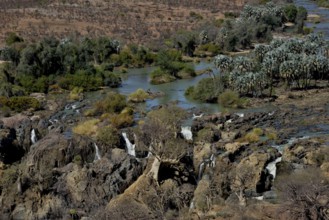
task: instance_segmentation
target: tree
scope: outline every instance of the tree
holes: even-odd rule
[[[308,169],[284,176],[280,177],[275,181],[282,203],[280,211],[288,215],[289,219],[329,219],[329,215],[328,211],[329,207],[329,185],[328,178],[323,175],[319,169],[313,168]]]
[[[140,128],[137,132],[137,145],[149,151],[154,157],[154,161],[151,169],[148,174],[156,180],[158,180],[158,174],[161,163],[174,164],[178,164],[180,159],[186,155],[187,151],[187,143],[182,139],[178,137],[178,133],[181,128],[181,122],[185,115],[185,111],[177,106],[170,106],[168,107],[164,107],[160,109],[152,111],[148,114],[145,123],[142,124]]]
[[[23,38],[19,36],[15,33],[14,32],[10,32],[6,38],[5,40],[6,44],[6,45],[10,46],[15,43],[19,42],[23,42],[24,40]]]
[[[250,166],[247,166],[243,167],[239,168],[241,169],[236,168],[235,172],[232,172],[230,178],[231,184],[231,188],[238,198],[239,200],[239,205],[242,206],[246,206],[246,197],[245,192],[248,187],[249,183],[253,181],[254,177],[253,168]]]

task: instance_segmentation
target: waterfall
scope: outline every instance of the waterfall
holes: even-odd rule
[[[266,167],[266,168],[273,177],[274,180],[276,176],[276,171],[277,169],[276,164],[282,161],[282,157],[277,158],[275,161],[270,162]]]
[[[101,158],[99,151],[99,149],[96,143],[94,143],[95,152],[95,156],[94,161],[100,160]]]
[[[134,146],[129,140],[126,133],[124,132],[123,131],[122,135],[125,141],[127,149],[127,153],[132,156],[136,157],[135,147],[135,143]]]
[[[234,113],[241,118],[245,117],[244,116],[244,113]]]
[[[32,129],[31,134],[31,140],[32,144],[35,144],[37,142],[37,138],[36,134],[35,129]]]
[[[181,128],[181,132],[183,136],[186,140],[192,140],[193,136],[191,129],[191,127],[189,126],[182,126]]]
[[[192,119],[195,119],[203,117],[204,114],[203,113],[199,115],[195,115],[193,112],[193,115]]]
[[[201,180],[203,174],[205,162],[202,162],[199,166],[198,181]]]
[[[281,154],[283,153],[283,149],[292,145],[297,141],[300,140],[307,139],[310,137],[308,136],[302,136],[304,137],[296,138],[294,137],[288,140],[287,144],[281,145],[273,145],[272,147],[277,149]],[[276,164],[282,161],[282,157],[280,157],[273,161],[266,166],[266,168],[269,172],[269,173],[273,175],[273,180],[276,176],[276,171],[277,169]]]

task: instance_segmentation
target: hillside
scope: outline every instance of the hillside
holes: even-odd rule
[[[37,40],[45,36],[49,36],[64,37],[69,35],[78,36],[82,35],[93,36],[108,35],[125,41],[138,43],[151,42],[159,42],[158,39],[164,39],[171,35],[174,31],[181,30],[189,30],[194,29],[223,17],[224,12],[239,11],[244,4],[244,0],[235,0],[189,1],[155,0],[150,1],[142,0],[133,0],[111,1],[107,0],[87,1],[76,0],[56,1],[50,1],[16,0],[12,1],[4,0],[0,0],[0,42],[3,42],[7,32],[15,32],[21,35],[25,39]]]

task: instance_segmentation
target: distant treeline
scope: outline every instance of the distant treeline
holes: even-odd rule
[[[8,37],[6,41],[7,46],[0,50],[0,60],[9,61],[1,66],[0,77],[3,79],[0,86],[1,94],[8,97],[14,95],[25,93],[38,92],[47,92],[58,89],[66,89],[71,90],[75,87],[83,88],[84,91],[96,90],[101,86],[108,86],[115,87],[120,85],[121,81],[120,77],[112,72],[115,66],[139,66],[149,64],[154,61],[154,55],[144,48],[139,46],[133,45],[122,47],[118,41],[106,37],[102,37],[95,39],[84,38],[80,40],[46,38],[36,43],[27,43],[13,32]]]

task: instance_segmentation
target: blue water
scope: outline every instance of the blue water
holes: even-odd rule
[[[329,18],[329,9],[319,7],[314,1],[306,0],[295,0],[294,3],[298,6],[302,6],[306,8],[308,12],[309,16],[311,14],[315,14],[320,16],[320,23],[317,24],[309,22],[305,22],[305,25],[308,27],[314,28],[314,32],[317,33],[323,33],[325,38],[325,39],[329,40],[329,24],[328,26]]]

